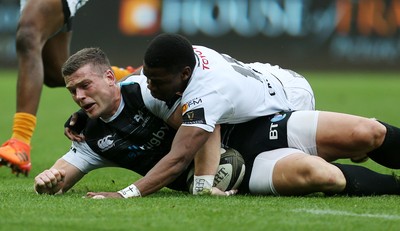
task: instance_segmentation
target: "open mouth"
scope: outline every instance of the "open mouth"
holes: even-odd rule
[[[91,103],[89,104],[83,105],[82,107],[85,111],[89,111],[95,104],[96,103]]]

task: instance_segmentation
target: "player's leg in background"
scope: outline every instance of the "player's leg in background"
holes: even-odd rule
[[[61,43],[70,41],[66,39],[67,35],[56,35],[63,27],[65,21],[63,4],[61,0],[45,0],[40,2],[28,0],[25,7],[21,13],[21,17],[18,25],[16,43],[18,62],[18,66],[17,101],[17,112],[23,112],[36,115],[39,103],[45,76],[44,70],[59,69],[56,73],[56,77],[62,80],[60,71],[62,63],[67,59],[68,55],[64,52],[70,45]],[[65,60],[61,61],[57,58],[53,60],[54,64],[49,62],[50,58],[57,57],[56,52],[60,53],[59,57]],[[49,64],[52,65],[58,65],[58,67],[44,67]],[[48,49],[56,49],[54,52]],[[48,42],[51,44],[46,48]],[[55,43],[58,47],[51,45]]]
[[[53,37],[48,40],[45,45],[43,49],[42,55],[44,71],[44,84],[49,87],[61,87],[65,86],[65,82],[61,74],[61,68],[63,64],[68,58],[70,54],[70,44],[72,37],[72,30],[67,32],[61,32],[57,34]]]
[[[11,139],[4,143],[0,150],[0,155],[1,163],[10,166],[14,172],[27,174],[31,170],[30,155],[30,143],[33,132],[36,126],[36,117],[44,80],[44,66],[49,63],[43,63],[42,56],[43,49],[47,41],[58,32],[60,31],[64,24],[65,20],[64,13],[65,5],[62,0],[45,0],[39,1],[29,0],[27,1],[20,1],[26,3],[23,7],[17,29],[16,38],[16,46],[18,62],[17,99],[16,113],[14,117],[13,130]],[[56,49],[61,50],[60,53],[66,57],[63,53],[63,47],[68,47],[68,44]],[[55,36],[54,39],[62,37]],[[55,64],[59,65],[60,61]]]

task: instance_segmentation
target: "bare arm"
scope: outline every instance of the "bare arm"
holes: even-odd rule
[[[177,106],[175,110],[170,116],[167,120],[166,123],[173,128],[177,130],[178,130],[182,123],[182,107],[178,106]]]
[[[221,136],[220,135],[220,125],[216,125],[213,133],[211,133],[206,143],[202,146],[198,152],[195,157],[195,175],[215,175],[220,161]]]
[[[221,137],[220,132],[220,125],[216,125],[214,132],[210,136],[205,144],[201,148],[198,152],[195,157],[195,175],[215,175],[219,164],[220,158]],[[167,122],[172,128],[178,129],[182,122],[182,107],[177,107],[173,114],[168,118]]]
[[[171,151],[142,178],[135,182],[134,184],[139,190],[142,196],[148,195],[155,192],[169,184],[179,176],[187,167],[194,158],[195,155],[200,148],[206,141],[211,134],[200,128],[187,126],[181,126],[178,130],[171,147]]]
[[[60,159],[56,161],[54,165],[49,169],[44,171],[36,176],[34,181],[34,185],[35,191],[39,194],[49,194],[64,193],[76,184],[84,175],[80,170],[66,161],[60,158]]]
[[[96,199],[109,198],[136,197],[149,195],[166,186],[178,177],[186,168],[194,158],[195,155],[202,155],[203,151],[205,156],[201,157],[201,162],[208,162],[206,163],[198,163],[202,166],[197,170],[200,175],[209,174],[215,175],[220,159],[220,133],[219,126],[217,126],[213,134],[209,133],[202,129],[195,127],[181,126],[176,135],[170,152],[156,165],[142,178],[137,181],[133,184],[118,192],[88,192],[87,197]],[[216,188],[212,188],[211,193],[213,195],[218,195],[227,196],[235,194],[237,192],[229,192],[230,194],[223,192]]]

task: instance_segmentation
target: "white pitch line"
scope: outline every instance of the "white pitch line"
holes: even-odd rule
[[[330,210],[310,209],[294,209],[293,212],[304,212],[314,214],[322,215],[326,214],[329,215],[348,216],[361,217],[372,218],[376,218],[394,220],[400,220],[400,216],[385,214],[361,214],[344,211],[336,210]]]

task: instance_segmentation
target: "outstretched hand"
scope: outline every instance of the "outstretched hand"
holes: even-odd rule
[[[237,194],[238,190],[234,189],[227,191],[225,191],[225,192],[215,187],[212,187],[211,194],[211,195],[216,196],[231,196]]]
[[[87,198],[96,199],[116,198],[124,198],[117,192],[88,192],[86,195]],[[211,191],[211,195],[216,196],[231,196],[237,194],[238,190],[221,191],[221,190],[215,187],[213,187]]]
[[[115,192],[88,192],[86,195],[87,198],[96,199],[115,198],[119,198],[124,199],[119,193]]]

